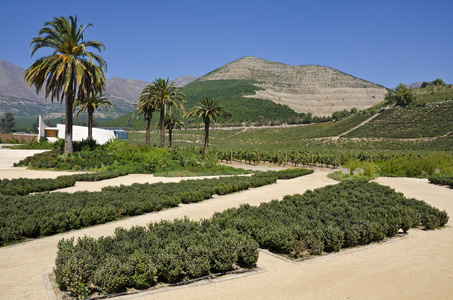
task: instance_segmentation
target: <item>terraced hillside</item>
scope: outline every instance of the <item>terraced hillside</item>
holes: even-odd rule
[[[288,106],[298,113],[311,113],[316,116],[330,116],[333,112],[345,109],[349,110],[354,107],[360,110],[370,107],[383,101],[387,90],[383,87],[347,74],[329,67],[325,67],[317,65],[293,66],[248,56],[234,61],[219,68],[198,79],[199,82],[217,80],[248,80],[257,81],[253,85],[258,88],[253,95],[247,95],[246,97],[270,100],[276,103]]]
[[[409,107],[403,108],[399,107],[395,107],[384,112],[374,119],[363,126],[356,129],[346,135],[346,137],[377,138],[406,138],[435,137],[445,135],[453,135],[453,104],[453,100],[441,102],[429,103],[421,107]]]

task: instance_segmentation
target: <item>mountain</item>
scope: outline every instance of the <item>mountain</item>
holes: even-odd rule
[[[294,66],[262,59],[255,57],[247,56],[225,65],[209,73],[190,84],[186,88],[192,85],[210,81],[223,81],[227,80],[248,81],[257,89],[253,93],[243,97],[268,100],[278,104],[286,105],[297,113],[310,113],[317,116],[330,116],[334,111],[349,110],[354,107],[361,110],[382,102],[387,91],[385,87],[355,77],[332,68],[316,65],[310,65]]]
[[[199,77],[189,76],[181,76],[171,81],[173,82],[175,86],[180,87],[184,87],[190,83],[196,80]]]
[[[106,88],[105,93],[107,97],[114,104],[114,108],[117,104],[125,108],[120,111],[129,110],[125,113],[135,110],[135,105],[140,94],[144,87],[150,83],[144,81],[131,79],[125,79],[117,77],[113,78],[107,79],[106,84]],[[196,79],[196,77],[190,76],[182,76],[172,80],[169,80],[179,87],[183,87]]]
[[[11,112],[16,116],[35,116],[39,114],[43,115],[44,119],[59,119],[65,116],[64,106],[57,102],[53,103],[49,100],[45,100],[45,95],[42,91],[37,95],[34,88],[30,88],[22,81],[22,77],[25,71],[24,69],[8,62],[4,60],[0,59],[0,117],[7,112]],[[114,107],[111,111],[103,110],[97,112],[95,117],[101,119],[112,119],[128,113],[134,110],[137,99],[141,91],[148,83],[144,81],[131,79],[124,79],[117,77],[107,79],[105,93],[108,99],[113,103]],[[172,80],[176,86],[182,87],[196,79],[195,77],[189,76],[183,76]]]
[[[22,81],[22,77],[25,71],[25,70],[20,67],[10,63],[4,60],[0,59],[0,95],[3,96],[19,98],[25,99],[33,101],[37,101],[44,102],[44,92],[37,95],[34,88],[29,88],[27,84]]]
[[[106,80],[106,87],[105,94],[115,96],[113,97],[127,99],[131,101],[136,101],[139,95],[142,90],[148,83],[144,81],[131,79],[125,79],[117,77],[112,78]]]
[[[406,85],[406,87],[411,88],[417,88],[421,87],[422,82],[414,82],[416,83],[412,83],[408,85]]]

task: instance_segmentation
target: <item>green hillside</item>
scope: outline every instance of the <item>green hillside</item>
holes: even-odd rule
[[[453,100],[453,87],[452,83],[447,85],[429,85],[423,88],[415,88],[411,89],[416,96],[416,103],[421,104],[429,102],[434,102],[448,100]]]
[[[431,137],[446,135],[452,135],[453,131],[453,101],[445,101],[441,102],[432,102],[422,106],[411,106],[403,108],[395,106],[391,109],[385,111],[370,122],[346,135],[346,137],[357,138],[408,138]]]
[[[252,94],[260,88],[252,85],[253,81],[241,80],[223,80],[201,81],[196,80],[184,87],[182,91],[187,96],[187,101],[184,106],[187,111],[193,108],[201,99],[209,97],[219,101],[222,106],[228,111],[233,112],[233,117],[226,121],[232,123],[253,122],[260,120],[285,122],[295,118],[305,118],[307,115],[297,113],[285,105],[277,104],[269,100],[251,98],[243,97]],[[103,126],[116,127],[126,127],[131,118],[133,130],[140,130],[144,129],[144,121],[141,115],[137,120],[137,116],[133,117],[131,112],[113,120],[107,122],[103,122]],[[157,111],[153,116],[152,123],[158,122],[159,116]],[[199,122],[196,118],[188,119],[189,123],[195,123]],[[220,118],[218,122],[225,122],[226,120]]]
[[[358,125],[372,115],[366,114],[356,114],[337,122],[329,122],[310,124],[301,126],[287,127],[270,127],[265,128],[259,127],[244,127],[239,129],[221,130],[211,130],[210,139],[210,144],[214,147],[234,147],[237,145],[248,147],[269,148],[296,149],[306,144],[306,140],[336,136]],[[177,146],[196,146],[203,141],[203,130],[192,129],[190,130],[178,130],[173,132],[173,143]],[[144,133],[130,133],[129,138],[132,143],[144,144]],[[159,144],[159,133],[155,132],[151,134],[151,144]]]
[[[266,120],[281,121],[285,121],[291,118],[305,116],[305,114],[299,114],[285,105],[277,104],[269,100],[258,99],[243,97],[247,95],[253,95],[255,91],[261,89],[253,85],[254,81],[248,80],[218,80],[202,81],[196,80],[183,88],[183,91],[186,95],[188,100],[185,106],[187,110],[198,104],[199,100],[209,97],[219,101],[226,110],[232,112],[234,116],[228,121],[233,122],[245,122],[249,121],[254,122],[258,121],[260,116]]]

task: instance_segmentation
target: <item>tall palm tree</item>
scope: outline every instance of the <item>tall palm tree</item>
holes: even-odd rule
[[[38,36],[32,39],[30,46],[33,45],[31,56],[39,49],[44,48],[50,48],[54,51],[51,55],[43,57],[35,61],[25,72],[22,79],[30,86],[34,85],[38,94],[44,84],[45,86],[46,98],[50,96],[51,101],[57,100],[61,102],[65,101],[65,153],[71,153],[73,150],[72,144],[73,104],[75,98],[83,99],[102,92],[105,88],[105,77],[104,72],[107,68],[106,62],[98,55],[88,51],[87,48],[92,47],[99,51],[104,50],[104,45],[97,41],[83,41],[83,35],[85,30],[93,24],[84,25],[77,25],[77,17],[70,16],[69,19],[62,17],[55,18],[51,21],[45,23],[43,28],[39,31]]]
[[[181,88],[175,87],[173,82],[170,83],[168,77],[167,80],[160,78],[155,80],[152,84],[152,93],[155,100],[157,107],[160,112],[160,147],[163,148],[165,140],[165,119],[166,107],[169,106],[175,105],[178,110],[183,113],[185,112],[184,108],[183,103],[187,101],[185,95],[181,92]]]
[[[187,116],[196,116],[202,119],[205,125],[204,130],[204,146],[207,151],[209,144],[209,127],[211,120],[217,121],[216,120],[217,117],[221,117],[228,118],[232,116],[232,113],[224,110],[218,103],[218,102],[211,98],[207,98],[200,100],[200,104],[191,109],[187,114]]]
[[[93,116],[97,109],[102,110],[103,107],[107,108],[108,111],[110,111],[110,108],[113,108],[113,104],[103,95],[99,94],[100,95],[93,95],[90,97],[83,99],[76,98],[74,102],[73,107],[74,112],[78,106],[79,108],[77,115],[77,119],[81,114],[83,117],[85,110],[88,114],[88,139],[92,139]]]
[[[154,88],[153,84],[148,84],[142,91],[138,99],[137,104],[136,111],[137,109],[139,115],[144,113],[145,124],[146,128],[146,145],[150,146],[150,126],[153,113],[158,110],[156,99],[154,95]]]
[[[164,124],[165,122],[165,127],[169,132],[169,147],[172,147],[172,133],[173,129],[180,129],[184,127],[184,123],[183,120],[176,115],[170,111],[170,112],[165,115]]]

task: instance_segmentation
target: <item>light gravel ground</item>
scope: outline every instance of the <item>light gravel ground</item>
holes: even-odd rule
[[[410,230],[407,236],[380,244],[349,250],[299,263],[291,263],[264,252],[260,253],[258,265],[266,271],[254,275],[241,277],[236,279],[202,283],[174,289],[164,290],[154,294],[144,294],[122,298],[155,299],[369,299],[452,299],[453,291],[453,238],[452,219],[445,229],[432,231]],[[181,218],[187,216],[192,219],[208,218],[216,211],[246,203],[253,205],[281,198],[287,194],[302,193],[308,189],[313,189],[337,182],[327,178],[328,170],[316,170],[314,174],[290,180],[279,181],[275,184],[224,196],[217,196],[209,200],[127,219],[28,242],[0,249],[0,299],[48,299],[42,278],[44,274],[52,271],[57,250],[57,244],[60,239],[87,235],[95,237],[112,234],[115,228],[120,226],[127,228],[165,219]],[[408,196],[423,200],[438,208],[446,210],[449,216],[453,216],[453,190],[429,184],[426,179],[392,178],[378,178],[375,182],[392,187]],[[29,177],[55,177],[54,172],[4,169],[0,169],[0,178]],[[172,180],[168,178],[160,178],[149,175],[127,175],[115,183],[150,182]],[[78,188],[96,190],[105,183],[95,182]],[[9,159],[0,148],[0,163]],[[261,165],[260,168],[273,168]]]

